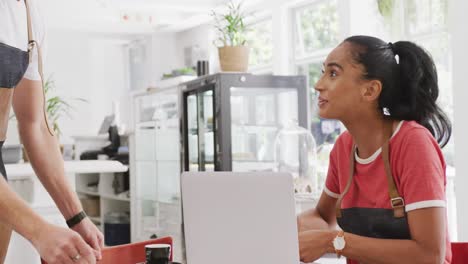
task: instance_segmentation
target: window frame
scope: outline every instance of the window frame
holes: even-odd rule
[[[299,4],[294,5],[290,7],[290,17],[292,29],[291,48],[289,52],[293,53],[292,54],[293,61],[293,67],[292,72],[297,72],[296,70],[299,61],[300,62],[316,59],[314,58],[320,57],[324,58],[334,47],[330,47],[322,48],[315,50],[311,53],[306,53],[304,47],[302,37],[299,31],[300,27],[300,16],[297,15],[301,12],[316,5],[324,4],[329,2],[329,0],[310,0],[308,1],[304,1]],[[298,56],[296,52],[297,49],[296,36],[299,40],[300,46],[302,46],[301,51],[302,56]],[[338,14],[340,6],[339,3],[344,0],[337,0],[337,10]],[[340,38],[341,34],[339,25],[338,30],[338,39]],[[341,20],[338,17],[338,22],[340,26],[339,20]]]
[[[272,13],[270,12],[261,12],[253,14],[246,19],[246,25],[248,28],[252,28],[255,24],[259,24],[265,22],[269,20],[271,21],[271,39],[273,40],[274,31],[273,22],[274,22],[274,18]],[[266,64],[250,65],[249,63],[248,69],[249,67],[249,71],[255,74],[260,74],[271,73],[273,72],[274,58],[275,49],[274,48],[273,41],[272,42],[272,51],[271,62]]]

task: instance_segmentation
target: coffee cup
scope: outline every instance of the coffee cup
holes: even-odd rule
[[[146,264],[170,264],[171,249],[171,245],[169,244],[150,244],[145,246],[146,258]]]

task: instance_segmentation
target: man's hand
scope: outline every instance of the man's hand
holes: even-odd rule
[[[41,258],[49,264],[95,264],[96,260],[91,247],[74,231],[69,229],[56,226],[47,223],[43,226],[39,226],[37,234],[30,240],[40,254]]]
[[[86,217],[79,223],[72,228],[72,230],[73,230],[80,234],[81,236],[88,245],[92,247],[93,251],[94,254],[97,260],[101,260],[102,258],[101,250],[103,249],[104,245],[104,239],[103,235],[98,229],[91,221],[88,217]]]

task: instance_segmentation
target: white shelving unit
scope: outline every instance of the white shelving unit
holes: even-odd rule
[[[130,215],[131,209],[129,191],[127,191],[121,194],[115,194],[113,186],[114,178],[119,174],[124,174],[129,168],[116,161],[87,161],[90,162],[113,162],[114,167],[98,172],[92,172],[84,171],[76,174],[75,179],[75,188],[78,195],[81,200],[85,211],[93,223],[105,234],[105,214],[112,212],[128,212]],[[123,175],[123,177],[130,177],[127,175]]]
[[[93,206],[97,206],[98,208],[91,210],[87,213],[92,221],[100,228],[103,233],[105,232],[103,223],[105,215],[110,212],[126,212],[130,213],[130,202],[129,191],[117,195],[114,193],[113,182],[118,173],[123,173],[128,169],[123,165],[121,170],[114,172],[96,173],[76,174],[76,191],[81,199],[87,199],[91,200],[90,205],[95,201]]]

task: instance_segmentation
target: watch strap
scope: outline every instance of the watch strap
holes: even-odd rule
[[[80,212],[74,216],[67,220],[66,221],[68,227],[71,228],[80,223],[83,219],[87,217],[86,213],[83,211]]]
[[[343,250],[344,249],[339,249],[335,248],[335,253],[336,253],[338,258],[342,258],[341,257]],[[342,237],[344,240],[344,231],[342,230],[340,230],[337,235],[337,239],[338,237]]]

